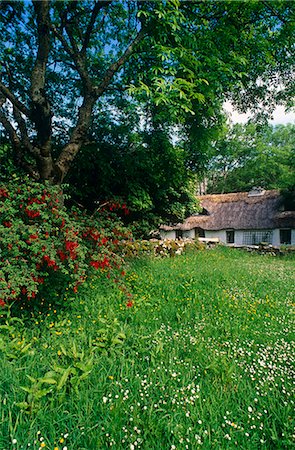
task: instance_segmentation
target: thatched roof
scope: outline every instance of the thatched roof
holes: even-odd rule
[[[283,228],[295,228],[295,211],[282,211],[284,212],[279,212],[279,213],[275,215],[274,221],[276,225],[276,227]]]
[[[198,198],[203,209],[208,215],[202,214],[189,217],[182,223],[170,226],[162,224],[161,229],[167,231],[179,229],[184,231],[196,228],[201,228],[205,230],[240,229],[271,229],[279,227],[295,227],[295,212],[283,211],[283,200],[278,190],[265,191],[260,195],[252,195],[246,192],[223,194],[218,194],[199,196]]]

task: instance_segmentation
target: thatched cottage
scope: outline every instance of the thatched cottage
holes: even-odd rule
[[[204,238],[218,238],[220,242],[231,245],[241,246],[244,245],[255,245],[262,242],[266,242],[274,246],[287,245],[295,245],[295,211],[285,211],[284,206],[283,199],[278,190],[271,190],[265,191],[259,188],[255,188],[248,193],[246,192],[223,194],[204,195],[198,197],[200,204],[203,209],[201,213],[187,218],[184,222],[174,225],[161,225],[160,230],[162,239],[193,238],[197,237]]]

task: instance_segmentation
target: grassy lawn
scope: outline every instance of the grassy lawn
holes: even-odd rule
[[[295,260],[290,257],[281,258],[248,254],[238,250],[216,249],[165,259],[143,259],[128,263],[126,278],[133,305],[127,308],[126,300],[115,284],[111,285],[100,279],[94,279],[74,298],[66,292],[63,300],[52,298],[48,309],[11,317],[2,314],[0,336],[0,449],[56,449],[63,450],[127,449],[163,450],[182,449],[289,449],[294,448],[294,322],[292,317],[295,301]]]

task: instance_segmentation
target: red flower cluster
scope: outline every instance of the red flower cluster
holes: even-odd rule
[[[67,256],[62,250],[58,249],[57,252],[58,255],[61,261],[65,261],[68,257]]]
[[[33,275],[32,278],[34,281],[40,284],[43,284],[44,282],[44,278],[39,276],[38,277]]]
[[[4,188],[0,188],[0,197],[3,197],[8,198],[9,194],[8,196],[8,191]]]
[[[107,257],[103,257],[105,258],[101,261],[92,261],[91,260],[90,265],[97,269],[101,268],[102,269],[107,268],[105,267],[110,267],[110,262],[108,258]]]
[[[40,212],[37,210],[31,210],[27,208],[26,207],[25,211],[28,217],[32,219],[40,216]]]
[[[84,233],[85,238],[88,235],[95,241],[97,242],[98,241],[100,237],[100,233],[96,230],[94,229],[90,229],[89,233]]]
[[[70,253],[70,258],[73,260],[77,258],[77,254],[76,250],[79,246],[80,245],[76,242],[68,241],[66,239],[65,246],[66,250]]]
[[[43,203],[40,199],[36,198],[29,198],[28,201],[28,205],[31,205],[35,203],[36,204],[41,204]],[[44,199],[45,201],[45,198]]]
[[[48,267],[52,267],[55,272],[58,268],[58,265],[57,267],[55,260],[53,260],[48,256],[50,255],[45,255],[43,258],[43,260],[47,262]]]
[[[126,203],[121,204],[120,202],[112,202],[108,204],[108,210],[111,211],[117,211],[121,210],[124,215],[128,215],[130,212],[126,204]]]
[[[8,221],[4,221],[3,224],[5,227],[10,228],[12,227],[12,222]]]

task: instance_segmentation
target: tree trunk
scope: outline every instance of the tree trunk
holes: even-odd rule
[[[51,179],[53,173],[53,162],[51,154],[52,120],[52,116],[50,104],[46,96],[45,84],[46,82],[46,69],[50,48],[50,25],[49,4],[48,0],[43,0],[42,2],[34,1],[33,4],[37,15],[38,49],[37,55],[31,78],[31,94],[32,104],[31,117],[35,125],[37,133],[37,147],[40,154],[36,157],[36,161],[41,180]]]
[[[87,138],[87,134],[89,130],[91,123],[91,119],[94,105],[97,99],[97,95],[91,93],[85,95],[83,103],[81,106],[77,123],[69,142],[63,149],[56,162],[54,166],[54,181],[57,183],[61,183],[68,172],[71,164]]]

